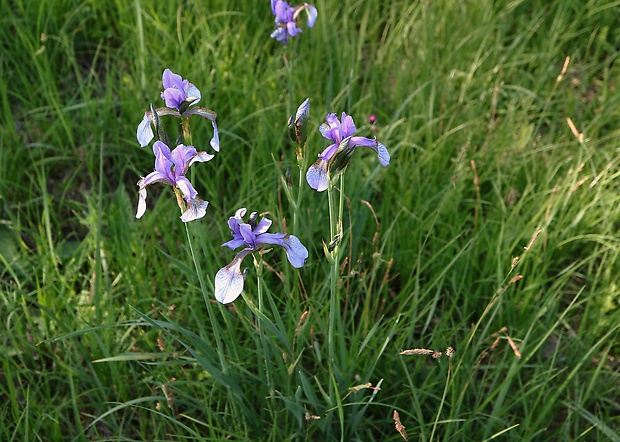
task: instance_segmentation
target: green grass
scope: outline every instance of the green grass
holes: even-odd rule
[[[411,440],[620,440],[620,307],[619,103],[620,4],[596,1],[317,1],[318,21],[285,47],[269,37],[274,21],[267,1],[94,1],[56,0],[0,2],[0,402],[0,439],[10,441],[67,440],[402,440],[391,417],[396,409]],[[287,118],[306,97],[312,98],[307,153],[311,159],[327,145],[316,129],[328,112],[352,114],[362,136],[372,136],[368,115],[377,115],[377,138],[389,149],[393,162],[384,170],[370,152],[357,152],[346,172],[346,211],[337,323],[330,323],[330,270],[320,240],[330,241],[327,196],[304,187],[298,236],[311,252],[306,265],[298,271],[289,267],[279,249],[267,254],[259,307],[257,275],[250,269],[243,297],[227,307],[217,303],[212,295],[214,274],[234,256],[219,245],[230,238],[226,221],[240,207],[268,213],[276,230],[292,229],[293,210],[281,178],[288,168],[297,184],[295,150],[287,135]],[[184,228],[170,188],[151,186],[146,216],[136,221],[137,179],[153,169],[152,150],[138,147],[134,130],[151,102],[160,107],[161,73],[168,67],[201,89],[202,105],[218,112],[222,151],[210,162],[192,167],[198,193],[210,202],[206,217]],[[442,351],[451,345],[457,350],[453,359],[400,355],[404,349],[423,348]],[[212,125],[191,120],[194,145],[207,150]],[[327,342],[330,326],[339,329],[331,365]],[[570,132],[567,117],[584,136],[581,141]],[[558,79],[566,57],[571,57],[565,75]]]

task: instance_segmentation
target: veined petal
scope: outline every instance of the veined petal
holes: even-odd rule
[[[242,292],[244,283],[243,273],[241,271],[241,263],[245,256],[251,252],[251,249],[244,249],[236,255],[232,262],[218,271],[215,277],[215,296],[218,301],[224,304],[232,303]]]
[[[358,146],[368,147],[374,151],[377,155],[381,165],[385,168],[390,162],[390,155],[385,146],[377,141],[376,139],[371,139],[363,137],[352,137],[350,141],[350,145],[357,147]]]
[[[319,159],[309,168],[306,175],[306,179],[311,188],[321,192],[326,190],[328,186],[328,176],[327,161]]]
[[[381,143],[377,143],[377,150],[376,150],[380,163],[383,167],[386,167],[390,162],[390,155],[386,147]]]
[[[308,257],[308,251],[304,245],[300,241],[296,236],[292,235],[286,235],[282,240],[282,246],[285,248],[288,260],[293,267],[298,268],[302,267]]]
[[[187,202],[187,209],[180,218],[183,222],[187,222],[202,218],[206,215],[206,210],[208,205],[208,201],[204,201],[197,197],[196,197]]]
[[[257,245],[277,245],[283,247],[285,250],[289,261],[293,267],[298,268],[302,267],[308,257],[308,251],[299,240],[298,238],[292,235],[288,235],[283,233],[267,233],[257,236],[256,241]]]
[[[137,128],[137,134],[136,132],[137,139],[141,147],[147,146],[154,137],[154,134],[151,126],[152,118],[146,112],[143,118]]]
[[[146,203],[147,193],[146,189],[143,185],[144,178],[141,178],[137,184],[139,188],[138,195],[139,197],[136,218],[139,219],[143,216],[146,210]]]

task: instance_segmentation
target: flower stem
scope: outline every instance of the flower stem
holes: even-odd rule
[[[263,309],[264,307],[264,302],[263,298],[264,294],[263,283],[263,265],[262,254],[257,261],[254,257],[254,261],[257,273],[257,283],[258,313],[256,316],[256,323],[261,343],[262,351],[262,355],[259,355],[259,359],[262,359],[265,369],[266,383],[269,389],[270,394],[274,391],[274,387],[269,367],[269,361],[271,360],[268,343],[268,339],[262,326],[263,318],[265,318]]]
[[[189,118],[186,116],[181,115],[181,122],[183,134],[183,137],[186,145],[193,145],[192,140],[189,122]]]
[[[340,310],[340,301],[338,291],[338,283],[340,276],[339,266],[340,248],[339,246],[342,239],[342,221],[344,201],[344,191],[343,187],[344,179],[342,173],[340,177],[338,212],[336,214],[336,205],[334,192],[332,183],[330,178],[328,178],[329,183],[328,188],[328,197],[330,224],[330,243],[328,246],[328,259],[330,263],[330,303],[328,333],[328,347],[329,369],[331,388],[334,397],[337,403],[337,410],[340,423],[341,433],[341,437],[344,437],[344,412],[340,398],[339,381],[340,376],[343,371],[343,367],[339,367],[341,359],[337,357],[337,350],[335,341],[339,336],[338,348],[339,354],[342,354],[343,345],[342,322]]]
[[[304,164],[300,163],[299,166],[299,176],[297,193],[297,197],[294,205],[293,218],[293,235],[299,235],[298,226],[298,219],[300,218],[299,214],[301,206],[303,188],[304,186]],[[305,162],[305,158],[303,161]]]

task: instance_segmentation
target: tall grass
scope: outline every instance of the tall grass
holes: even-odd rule
[[[616,3],[588,1],[437,2],[317,1],[319,20],[285,47],[268,37],[274,24],[268,2],[198,1],[171,2],[54,0],[1,2],[0,52],[0,339],[0,440],[401,440],[392,415],[397,410],[410,440],[619,440],[620,422],[618,184],[620,12]],[[363,137],[375,135],[389,150],[393,161],[384,170],[369,152],[356,152],[346,172],[344,232],[338,288],[340,316],[334,355],[328,356],[330,321],[330,269],[320,240],[330,240],[327,196],[304,188],[298,236],[311,253],[304,268],[292,270],[277,249],[266,254],[262,278],[249,272],[243,297],[225,307],[213,299],[213,275],[233,257],[221,244],[230,238],[226,221],[240,207],[267,214],[277,231],[291,231],[294,213],[283,186],[288,168],[295,193],[298,173],[294,147],[288,138],[287,118],[306,97],[312,98],[307,148],[309,162],[328,145],[316,130],[328,112],[352,114]],[[202,89],[202,105],[218,112],[222,150],[211,162],[193,167],[195,188],[210,204],[205,218],[184,228],[170,188],[149,188],[149,207],[143,219],[134,220],[138,178],[153,169],[153,154],[134,140],[136,127],[150,103],[160,106],[161,72],[168,67]],[[191,131],[198,150],[207,148],[212,126],[195,124]],[[414,348],[444,352],[449,345],[457,351],[452,358],[399,354]]]

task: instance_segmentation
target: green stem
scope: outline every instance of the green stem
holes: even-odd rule
[[[193,145],[192,140],[189,122],[189,118],[185,116],[181,116],[181,122],[183,134],[183,137],[186,145]]]
[[[294,205],[293,218],[293,235],[299,235],[298,226],[299,213],[301,208],[302,194],[304,186],[304,173],[305,165],[302,163],[305,163],[305,157],[299,165],[299,177],[298,182],[297,197]]]
[[[335,224],[336,217],[334,203],[333,199],[334,199],[332,183],[328,174],[328,185],[327,189],[328,197],[329,222],[330,228],[330,234],[329,238],[330,244],[335,238],[335,230],[336,222]]]
[[[338,291],[338,281],[340,277],[339,267],[340,249],[339,245],[342,238],[342,222],[344,202],[343,182],[344,180],[342,173],[340,179],[338,213],[336,213],[336,205],[333,187],[330,177],[328,177],[328,197],[330,224],[330,256],[328,257],[330,264],[330,304],[328,334],[328,349],[330,381],[334,397],[337,403],[337,408],[341,432],[341,441],[344,437],[344,411],[340,399],[339,380],[342,369],[339,365],[340,358],[337,357],[335,340],[339,335],[340,339],[338,347],[341,352],[343,347],[342,332],[342,320],[340,310],[340,303]]]
[[[262,348],[262,357],[265,368],[266,382],[270,392],[274,391],[273,384],[269,368],[270,354],[266,335],[261,325],[263,320],[264,314],[263,307],[264,309],[263,292],[263,261],[261,255],[257,263],[255,260],[255,262],[257,273],[257,285],[258,311],[259,315],[256,315],[257,325]]]

